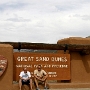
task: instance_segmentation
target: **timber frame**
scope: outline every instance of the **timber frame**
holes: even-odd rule
[[[19,42],[0,42],[0,44],[9,44],[13,46],[13,49],[19,49],[17,50],[24,49],[31,49],[44,50],[64,50],[65,53],[66,51],[67,50],[72,51],[76,51],[80,52],[80,54],[86,55],[90,54],[90,45],[78,44],[53,44],[39,43],[33,43]]]

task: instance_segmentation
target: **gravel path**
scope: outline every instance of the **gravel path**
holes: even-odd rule
[[[90,88],[65,88],[63,89],[47,89],[50,90],[90,90]],[[43,90],[45,89],[41,89],[39,90]]]

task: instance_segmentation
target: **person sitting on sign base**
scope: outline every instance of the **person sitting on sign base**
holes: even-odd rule
[[[26,84],[24,85],[30,85],[31,90],[32,90],[32,82],[31,75],[29,71],[27,71],[27,68],[23,68],[23,71],[21,71],[19,77],[20,75],[19,86],[20,90],[21,90],[22,85]]]
[[[46,72],[42,69],[41,70],[41,65],[38,65],[36,70],[34,70],[34,81],[36,85],[36,90],[40,90],[38,84],[39,82],[44,83],[44,89],[48,89],[46,85],[47,84],[46,81],[47,83],[47,78],[48,76]]]

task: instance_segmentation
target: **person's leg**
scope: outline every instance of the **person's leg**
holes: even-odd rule
[[[22,80],[20,78],[19,83],[19,89],[21,90],[22,84]]]
[[[30,86],[31,90],[32,90],[32,79],[30,79]]]
[[[45,80],[44,83],[44,87],[47,87],[47,80]]]
[[[47,77],[45,76],[43,76],[43,78],[45,86],[46,88]]]
[[[43,80],[44,84],[44,88],[47,89],[48,88],[47,85],[47,77],[45,75],[43,78],[44,82]]]
[[[38,84],[38,80],[34,77],[34,81],[36,85],[37,90],[39,88]]]

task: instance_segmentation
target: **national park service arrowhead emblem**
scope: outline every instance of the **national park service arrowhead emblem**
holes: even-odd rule
[[[4,73],[7,67],[7,59],[2,55],[0,55],[0,76]]]

